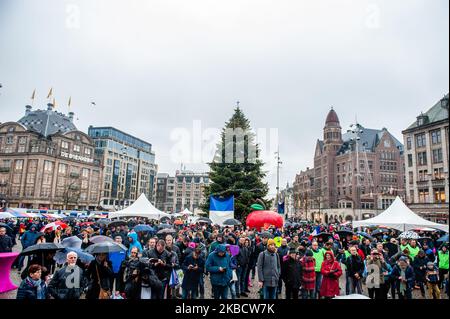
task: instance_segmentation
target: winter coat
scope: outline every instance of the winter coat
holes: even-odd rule
[[[128,234],[128,237],[133,239],[129,242],[128,257],[129,255],[130,257],[132,248],[137,247],[140,253],[142,252],[142,247],[138,239],[138,237],[137,233],[133,232],[132,232]]]
[[[249,264],[250,260],[250,252],[248,248],[248,247],[243,246],[239,245],[239,253],[236,257],[237,262],[238,266],[242,267],[246,267]]]
[[[281,273],[281,266],[279,257],[277,253],[272,253],[267,250],[260,253],[258,257],[257,264],[257,269],[259,281],[262,281],[264,286],[269,287],[277,287]]]
[[[412,263],[412,266],[414,270],[415,276],[416,281],[420,282],[424,282],[425,280],[425,276],[427,268],[427,264],[430,260],[425,256],[422,258],[418,256],[415,257]]]
[[[155,266],[153,268],[159,280],[163,281],[164,280],[169,280],[171,274],[172,268],[172,254],[166,250],[164,249],[161,254],[158,252],[156,248],[155,249],[151,249],[147,254],[148,258],[153,259],[151,258],[160,259],[165,263],[165,265],[161,265]]]
[[[13,242],[11,237],[5,234],[4,236],[0,236],[0,253],[11,252],[12,252]]]
[[[216,250],[209,255],[206,261],[205,267],[206,271],[210,273],[210,280],[212,285],[223,286],[227,286],[232,279],[231,260],[231,256],[226,253],[226,249],[225,245],[221,244],[217,246]],[[218,252],[225,252],[225,255],[222,257],[218,255]],[[223,268],[226,270],[222,272],[219,271],[219,267]]]
[[[345,259],[344,263],[346,267],[346,273],[348,277],[352,277],[353,278],[355,274],[359,274],[361,278],[364,271],[364,263],[360,256],[358,255],[355,256],[351,255]]]
[[[184,274],[184,276],[182,284],[182,288],[188,290],[192,290],[197,289],[198,285],[199,285],[200,279],[203,274],[204,269],[205,265],[205,259],[201,254],[196,260],[191,253],[184,260],[182,267]],[[188,269],[189,265],[198,266],[198,270]]]
[[[320,297],[334,297],[340,294],[339,285],[339,278],[342,274],[342,270],[339,263],[335,260],[334,255],[330,252],[325,252],[325,258],[322,264],[321,268],[321,272],[323,276],[322,283],[320,289]],[[332,258],[329,262],[326,259],[326,254],[330,254]]]
[[[86,294],[86,299],[98,299],[100,291],[99,280],[97,274],[97,270],[98,268],[98,273],[100,277],[100,284],[102,289],[112,291],[112,286],[111,288],[112,281],[114,274],[112,270],[112,266],[111,262],[108,262],[108,267],[106,267],[102,264],[99,264],[96,259],[95,259],[90,262],[86,272],[86,276],[89,281],[88,290]]]
[[[52,297],[59,300],[68,299],[76,300],[79,299],[83,291],[87,286],[87,280],[85,276],[84,272],[80,267],[76,266],[71,268],[66,265],[55,273],[50,282],[48,287],[49,293]],[[69,279],[69,282],[75,287],[67,287],[67,279],[69,276],[74,277],[73,281]],[[78,275],[73,275],[75,271]]]
[[[411,266],[407,266],[406,270],[405,271],[405,276],[407,281],[407,285],[409,289],[412,289],[414,285],[415,281],[415,276],[413,268]],[[401,281],[397,278],[399,278],[401,274],[401,270],[399,266],[395,265],[392,271],[391,276],[394,281],[395,279],[395,285],[397,290],[399,290]]]
[[[38,296],[37,295],[37,288],[30,277],[26,277],[21,283],[18,289],[16,299],[27,300],[36,300]],[[45,294],[45,299],[47,299],[48,295],[48,290],[44,281],[41,280],[40,285],[41,289],[43,289],[43,293]]]
[[[302,272],[301,265],[300,261],[291,258],[291,257],[287,257],[289,258],[281,264],[281,277],[287,287],[290,287],[295,289],[299,289],[301,285],[302,277]]]
[[[305,290],[314,290],[315,288],[315,283],[316,277],[315,266],[316,260],[312,257],[305,256],[301,259],[302,273],[302,285]]]
[[[27,230],[22,236],[21,239],[23,249],[27,249],[26,248],[35,244],[38,237],[38,232],[36,231]]]

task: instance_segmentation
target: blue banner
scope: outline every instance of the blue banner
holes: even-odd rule
[[[284,214],[285,208],[285,203],[283,202],[278,202],[278,213],[280,214]]]
[[[225,198],[221,198],[214,196],[210,196],[210,211],[234,211],[234,196],[232,196]]]

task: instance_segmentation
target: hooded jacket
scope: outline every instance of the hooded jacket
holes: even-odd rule
[[[321,272],[323,276],[322,282],[320,290],[320,297],[334,297],[340,294],[339,285],[339,278],[342,274],[342,270],[339,263],[335,259],[334,254],[330,251],[326,251],[324,254],[324,260],[321,267]],[[331,260],[329,262],[326,258],[327,254],[331,256]]]
[[[138,242],[138,237],[137,233],[131,232],[128,235],[129,238],[132,238],[131,242],[130,240],[129,242],[128,257],[129,255],[130,257],[132,248],[137,247],[139,250],[139,252],[142,252],[142,247],[139,241]]]
[[[229,282],[230,282],[232,278],[231,261],[231,256],[226,253],[226,247],[224,244],[220,244],[216,247],[215,251],[210,254],[207,259],[205,265],[206,271],[210,273],[210,280],[212,285],[223,286],[227,286]],[[223,252],[226,254],[222,257],[218,255],[219,252]],[[221,272],[219,270],[220,267],[225,269],[225,271]]]

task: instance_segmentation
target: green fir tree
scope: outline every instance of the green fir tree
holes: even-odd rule
[[[230,120],[226,122],[221,134],[221,141],[217,146],[217,150],[214,160],[209,164],[210,168],[210,184],[204,190],[206,201],[202,208],[205,211],[209,211],[210,199],[210,195],[224,197],[234,195],[235,201],[235,218],[244,222],[246,217],[252,210],[251,205],[259,198],[269,207],[269,202],[264,199],[267,195],[269,189],[268,184],[263,181],[266,174],[262,169],[264,164],[259,158],[259,150],[255,140],[255,136],[251,130],[250,122],[245,116],[239,106],[237,106]]]

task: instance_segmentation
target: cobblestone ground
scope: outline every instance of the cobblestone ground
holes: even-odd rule
[[[249,287],[250,292],[247,297],[240,297],[240,299],[260,299],[258,289],[258,285],[257,276],[252,282],[252,287]],[[18,286],[21,283],[20,274],[16,269],[12,269],[10,273],[10,277],[13,283]],[[210,282],[209,277],[205,276],[205,298],[209,300],[212,296],[212,291]],[[16,299],[17,290],[13,290],[8,292],[0,294],[0,299]],[[345,271],[344,274],[340,279],[340,287],[341,295],[345,294]],[[424,299],[421,295],[420,290],[414,290],[413,295],[414,299]],[[14,251],[20,252],[21,250],[20,242],[17,243],[19,244],[15,246],[13,250]],[[363,294],[368,296],[367,288],[363,284]],[[441,292],[441,299],[447,299],[450,297],[445,294]],[[285,298],[284,288],[280,296],[281,300]],[[345,268],[343,265],[343,269]],[[26,265],[26,259],[25,262]]]

